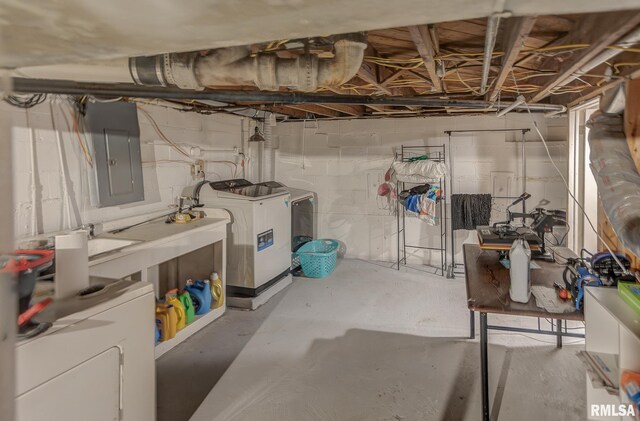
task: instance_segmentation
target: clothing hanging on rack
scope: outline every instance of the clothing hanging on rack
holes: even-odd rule
[[[478,226],[489,225],[491,216],[492,198],[491,194],[453,194],[451,197],[451,206],[452,230],[473,230]]]
[[[407,211],[417,214],[419,218],[423,220],[430,225],[436,225],[438,221],[436,215],[436,203],[441,197],[441,191],[440,187],[436,185],[425,185],[416,190],[412,189],[411,190],[402,192],[399,198],[404,197],[404,204]],[[412,190],[418,193],[412,194]]]
[[[429,184],[423,184],[425,185],[421,185],[413,187],[409,190],[409,194],[422,194],[426,193],[431,189],[431,185]]]

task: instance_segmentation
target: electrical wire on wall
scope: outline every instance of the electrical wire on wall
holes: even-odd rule
[[[88,167],[89,161],[81,146],[77,149],[82,153],[78,156],[79,167],[81,172],[80,183],[80,192],[81,204],[79,213],[76,214],[76,223],[81,226],[86,217],[85,191],[87,190],[86,179],[88,173],[86,166]],[[74,134],[72,127],[68,120],[67,115],[69,110],[65,110],[63,102],[59,102],[57,104],[66,127],[66,131],[69,135],[69,140],[73,142]],[[71,110],[74,109],[70,99],[67,103]],[[78,151],[75,148],[74,151]]]
[[[56,140],[61,180],[63,199],[62,197],[63,205],[63,216],[66,221],[68,230],[72,228],[71,215],[71,203],[70,205],[71,198],[69,194],[68,182],[62,140],[60,132],[57,127],[55,119],[55,115],[52,101],[49,101],[49,106],[52,128],[56,136]]]
[[[238,164],[235,162],[227,160],[215,160],[199,159],[192,156],[175,142],[168,138],[164,132],[160,128],[156,121],[148,111],[141,107],[138,108],[149,122],[162,141],[166,143],[174,150],[187,159],[181,160],[166,160],[154,161],[152,162],[160,163],[179,162],[191,165],[199,161],[201,161],[207,164],[223,164],[231,167],[231,177],[236,179],[238,170]],[[146,161],[145,163],[150,163],[153,161]],[[242,164],[244,165],[244,157],[243,158]],[[203,178],[206,174],[202,174]],[[204,171],[205,173],[210,171]]]
[[[26,109],[33,108],[33,107],[42,103],[46,100],[48,94],[35,94],[33,95],[8,95],[4,97],[4,101],[16,107]]]

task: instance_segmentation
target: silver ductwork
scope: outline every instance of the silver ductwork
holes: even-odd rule
[[[276,91],[283,87],[305,92],[314,91],[321,87],[336,87],[350,80],[357,72],[361,66],[367,44],[364,32],[334,36],[334,58],[321,58],[314,54],[304,54],[295,58],[283,58],[271,52],[260,52],[253,55],[249,46],[224,48],[204,52],[170,53],[151,56],[64,65],[56,65],[20,68],[13,71],[13,76],[40,79],[65,80],[80,82],[133,83],[139,85],[153,87],[165,87],[195,90],[202,90],[206,87],[218,86],[253,85],[264,91]]]
[[[637,170],[625,137],[623,116],[618,114],[604,114],[600,112],[591,118],[587,124],[590,129],[589,134],[590,155],[591,169],[594,175],[598,188],[598,192],[606,215],[618,239],[623,246],[636,255],[640,255],[640,216],[637,211],[640,207],[640,175]]]

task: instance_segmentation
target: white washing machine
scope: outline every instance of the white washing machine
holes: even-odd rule
[[[197,195],[199,203],[209,207],[222,208],[228,210],[232,215],[232,222],[229,226],[227,240],[227,290],[230,294],[254,297],[290,273],[291,227],[290,194],[286,189],[255,185],[245,179],[235,179],[208,183],[201,186]]]
[[[55,301],[34,319],[53,324],[48,330],[36,337],[20,340],[16,344],[16,421],[23,421],[114,421],[152,421],[156,420],[154,342],[155,328],[153,286],[147,282],[119,281],[91,278],[92,284],[108,284],[107,288],[90,296],[82,297],[77,296]]]

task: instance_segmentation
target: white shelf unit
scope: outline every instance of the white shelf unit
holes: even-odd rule
[[[177,287],[182,287],[187,279],[207,279],[212,272],[217,272],[223,282],[224,305],[196,318],[193,322],[177,333],[175,338],[159,343],[155,348],[155,358],[158,358],[210,323],[223,315],[226,310],[226,256],[227,224],[231,222],[228,212],[220,209],[202,208],[210,218],[181,226],[176,224],[167,225],[161,220],[130,229],[111,237],[144,241],[139,245],[127,248],[121,252],[90,263],[90,275],[116,279],[129,278],[133,280],[148,281],[153,285],[156,298],[161,300],[167,290]]]
[[[586,334],[585,343],[586,351],[592,352],[613,354],[617,356],[619,369],[618,378],[623,370],[629,370],[640,372],[640,315],[620,298],[616,288],[587,287],[585,297],[585,316]],[[625,393],[621,388],[619,395],[611,395],[603,388],[594,388],[587,375],[587,400],[586,417],[590,420],[634,420],[634,417],[591,417],[591,405],[613,405],[630,404]]]
[[[161,297],[168,290],[173,288],[177,283],[181,288],[187,279],[207,279],[212,272],[217,272],[222,280],[223,305],[218,308],[212,308],[208,313],[201,315],[196,315],[194,321],[176,333],[174,338],[158,343],[155,348],[155,358],[158,358],[209,324],[223,315],[226,310],[227,299],[226,294],[226,238],[218,241],[157,265],[155,274],[153,275],[155,287]]]
[[[155,358],[157,359],[166,353],[209,324],[223,315],[226,310],[226,304],[221,307],[213,309],[204,315],[196,316],[193,322],[178,332],[174,338],[163,342],[158,343],[155,347]]]

